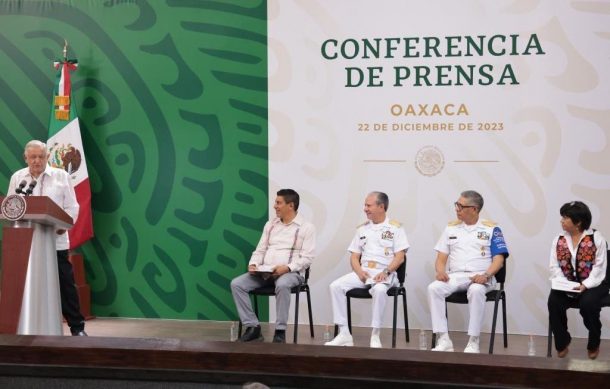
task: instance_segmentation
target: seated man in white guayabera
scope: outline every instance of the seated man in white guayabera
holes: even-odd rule
[[[314,225],[303,218],[298,212],[300,198],[298,193],[291,189],[282,189],[277,192],[274,208],[277,217],[265,224],[261,238],[249,261],[248,272],[232,280],[231,289],[240,319],[246,329],[239,341],[243,342],[262,341],[261,327],[259,321],[252,308],[249,292],[257,288],[271,285],[275,285],[276,307],[276,322],[273,343],[285,343],[285,337],[291,297],[291,289],[304,282],[305,271],[311,264],[314,257],[316,231]]]
[[[364,211],[369,220],[358,227],[355,235],[348,249],[351,254],[350,261],[353,272],[346,274],[330,284],[334,321],[339,327],[339,333],[334,339],[324,344],[332,346],[353,346],[353,338],[349,331],[347,320],[346,294],[350,289],[368,287],[372,298],[372,332],[370,340],[370,347],[381,348],[380,331],[382,318],[387,299],[387,289],[398,284],[396,271],[406,259],[405,254],[409,247],[406,234],[400,223],[390,220],[386,215],[389,204],[388,196],[381,192],[372,192],[365,198]]]
[[[486,301],[486,293],[494,288],[496,284],[494,276],[503,266],[508,253],[502,232],[495,223],[479,219],[479,215],[484,203],[482,196],[477,192],[471,190],[462,192],[460,197],[454,204],[458,220],[449,223],[443,232],[435,248],[437,255],[435,264],[436,278],[428,287],[428,294],[433,332],[438,335],[437,345],[431,351],[454,351],[453,344],[448,333],[445,298],[454,292],[467,291],[469,314],[469,324],[468,329],[469,341],[464,352],[469,353],[479,353],[479,339]]]

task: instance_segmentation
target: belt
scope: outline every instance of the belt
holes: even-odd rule
[[[374,269],[383,267],[383,265],[375,261],[368,261],[363,264],[365,268]]]

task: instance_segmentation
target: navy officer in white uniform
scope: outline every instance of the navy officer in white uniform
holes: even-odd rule
[[[484,203],[482,196],[475,191],[469,190],[461,193],[460,197],[454,204],[458,220],[448,224],[435,247],[437,254],[435,265],[436,279],[427,287],[433,332],[438,335],[437,345],[431,351],[453,351],[453,344],[448,334],[445,298],[456,291],[467,291],[469,311],[469,324],[468,329],[469,341],[464,352],[469,353],[479,353],[479,339],[486,301],[486,293],[495,288],[496,282],[494,276],[502,267],[508,252],[501,229],[495,223],[480,219],[479,215]]]
[[[372,297],[372,332],[370,340],[370,347],[377,348],[382,347],[379,334],[383,314],[387,299],[386,291],[391,287],[398,284],[396,271],[406,259],[406,252],[409,247],[406,234],[400,223],[390,220],[386,215],[389,204],[388,196],[381,192],[372,192],[365,198],[364,211],[369,221],[359,226],[348,250],[351,254],[350,261],[353,271],[332,282],[330,286],[334,321],[339,326],[339,333],[334,339],[324,344],[332,346],[353,346],[353,338],[349,331],[347,320],[346,293],[350,289],[370,286],[369,292]]]

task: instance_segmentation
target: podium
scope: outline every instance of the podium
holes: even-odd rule
[[[2,282],[0,296],[0,333],[32,335],[63,335],[61,306],[56,251],[56,229],[70,229],[73,222],[71,217],[52,200],[45,196],[37,196],[21,197],[26,204],[20,215],[18,207],[24,202],[14,196],[8,196],[6,203],[1,196],[2,206],[0,217],[3,223],[2,265]],[[12,217],[17,212],[18,221]]]

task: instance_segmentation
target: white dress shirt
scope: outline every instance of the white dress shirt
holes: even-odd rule
[[[289,223],[285,224],[277,217],[265,224],[262,235],[258,244],[249,261],[249,265],[288,265],[291,272],[301,272],[310,266],[314,258],[315,244],[315,228],[313,224],[304,220],[304,218],[298,213],[295,218]]]
[[[381,223],[376,224],[369,221],[358,227],[348,249],[349,252],[361,254],[360,262],[363,267],[370,268],[377,268],[382,269],[388,267],[394,258],[395,253],[408,250],[410,246],[405,231],[398,222],[392,221],[388,217]]]
[[[75,223],[78,216],[79,208],[74,189],[69,174],[63,170],[49,166],[48,165],[37,179],[37,184],[32,193],[33,196],[47,196],[52,200],[70,216]],[[28,184],[34,179],[30,173],[29,168],[26,167],[15,172],[10,179],[7,195],[15,194],[15,190],[21,181],[25,180]],[[56,250],[65,250],[69,249],[69,241],[68,232],[62,234],[58,234],[56,238]]]
[[[459,221],[452,222],[445,228],[434,249],[439,252],[448,254],[447,269],[447,273],[458,272],[483,272],[487,270],[494,256],[500,254],[508,256],[508,251],[501,230],[495,223],[479,219],[474,225],[468,225]]]

